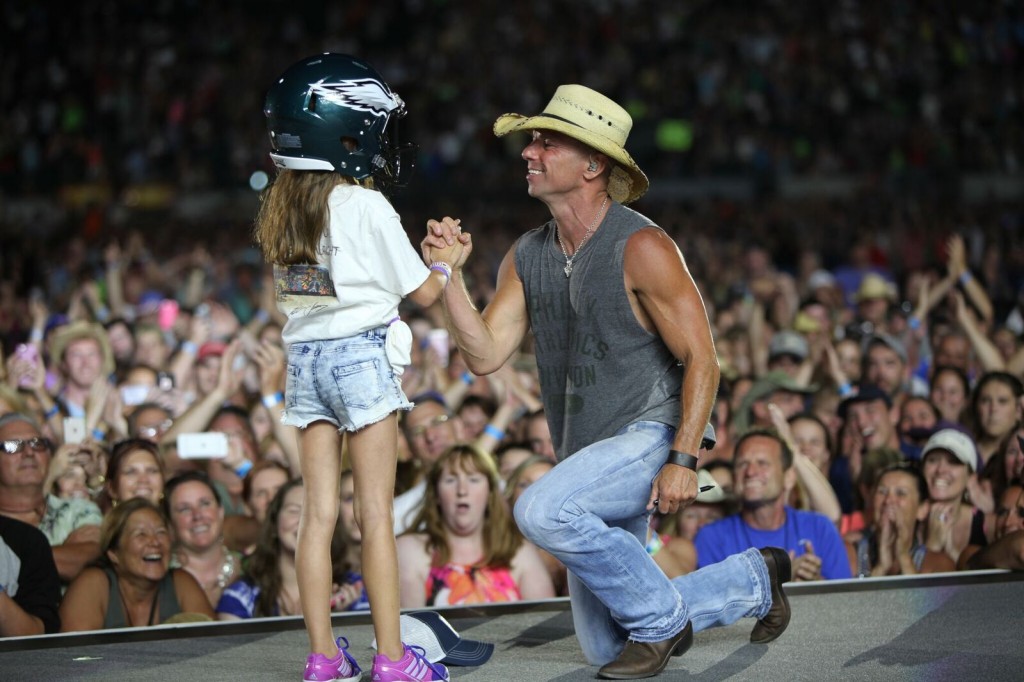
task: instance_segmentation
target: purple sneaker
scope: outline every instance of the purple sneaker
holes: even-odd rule
[[[308,656],[303,677],[304,682],[353,682],[359,679],[361,675],[361,669],[347,650],[349,644],[347,638],[339,637],[336,642],[340,652],[332,659],[318,653],[312,653]]]
[[[383,654],[375,655],[372,670],[372,682],[394,682],[449,681],[448,669],[443,665],[430,663],[426,656],[423,648],[416,646],[404,645],[405,652],[403,657],[398,661],[393,661]]]

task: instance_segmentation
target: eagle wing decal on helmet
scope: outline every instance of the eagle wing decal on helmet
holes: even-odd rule
[[[402,106],[402,101],[397,95],[389,91],[380,81],[373,79],[357,79],[330,83],[326,83],[322,81],[311,84],[311,93],[330,102],[357,110],[369,112],[375,116],[384,116]]]

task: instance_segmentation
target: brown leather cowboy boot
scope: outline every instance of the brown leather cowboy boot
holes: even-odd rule
[[[673,637],[657,642],[642,642],[628,641],[617,659],[599,669],[598,677],[606,679],[637,679],[655,676],[663,671],[667,664],[670,656],[680,656],[690,648],[693,642],[693,632],[692,623],[688,622],[686,626]]]
[[[750,642],[755,643],[768,643],[778,638],[786,629],[790,621],[791,614],[789,602],[782,585],[791,580],[791,561],[787,552],[781,548],[767,547],[760,550],[768,569],[771,586],[772,605],[768,613],[755,624],[750,636]]]

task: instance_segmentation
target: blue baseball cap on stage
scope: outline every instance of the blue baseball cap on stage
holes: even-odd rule
[[[434,611],[421,611],[400,615],[401,640],[406,644],[422,647],[428,660],[432,663],[438,662],[452,666],[479,666],[488,661],[493,654],[494,644],[462,638],[459,634],[444,617]],[[371,645],[376,649],[376,639]]]

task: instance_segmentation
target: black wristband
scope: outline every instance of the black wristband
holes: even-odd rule
[[[671,450],[665,463],[677,465],[696,471],[698,460],[696,456],[675,450]]]

